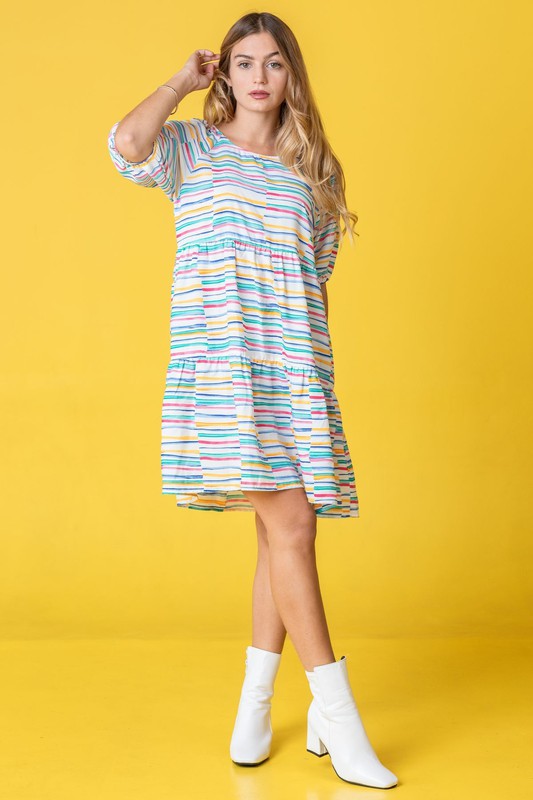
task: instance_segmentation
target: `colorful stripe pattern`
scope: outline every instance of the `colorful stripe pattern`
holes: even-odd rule
[[[359,517],[359,506],[353,469],[334,386],[334,360],[320,285],[330,279],[338,252],[339,234],[336,220],[318,212],[309,185],[274,157],[252,153],[235,145],[217,128],[200,118],[165,121],[150,154],[143,162],[128,162],[115,147],[116,121],[108,135],[108,148],[114,165],[125,178],[146,187],[161,188],[173,204],[177,245],[171,292],[170,356],[162,405],[162,493],[175,495],[177,505],[199,510],[254,510],[242,491],[303,487],[318,517]]]

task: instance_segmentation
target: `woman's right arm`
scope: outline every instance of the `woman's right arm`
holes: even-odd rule
[[[159,87],[142,101],[120,121],[115,133],[115,145],[120,154],[128,161],[141,162],[149,156],[153,149],[155,140],[176,104],[176,96],[169,88]],[[204,67],[200,66],[202,61],[213,59],[215,55],[211,50],[200,49],[194,52],[189,58],[183,68],[174,75],[166,82],[176,90],[179,104],[187,94],[193,91],[209,87],[217,64],[208,64]]]

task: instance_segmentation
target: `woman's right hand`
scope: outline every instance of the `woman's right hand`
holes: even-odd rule
[[[181,71],[187,73],[192,79],[193,83],[193,87],[192,91],[208,88],[212,81],[218,64],[220,54],[216,54],[207,49],[200,49],[195,51],[191,55],[186,62]],[[201,65],[203,62],[216,60],[204,66]]]

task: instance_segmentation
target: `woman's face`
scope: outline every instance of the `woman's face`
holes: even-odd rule
[[[279,107],[285,98],[285,93],[288,77],[288,73],[285,62],[273,37],[267,31],[247,36],[234,45],[230,58],[228,82],[231,86],[237,104],[251,111],[271,111]],[[251,93],[256,91],[267,92],[267,97],[254,97]]]

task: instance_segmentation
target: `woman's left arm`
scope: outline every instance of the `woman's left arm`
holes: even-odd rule
[[[338,220],[331,215],[322,216],[315,205],[315,212],[313,236],[313,243],[316,273],[317,279],[321,289],[325,309],[326,319],[328,318],[328,302],[326,284],[330,278],[334,268],[339,247],[340,239],[340,234]]]
[[[325,282],[321,284],[321,290],[325,309],[326,317],[326,321],[328,318],[328,302],[327,287],[326,282]]]

